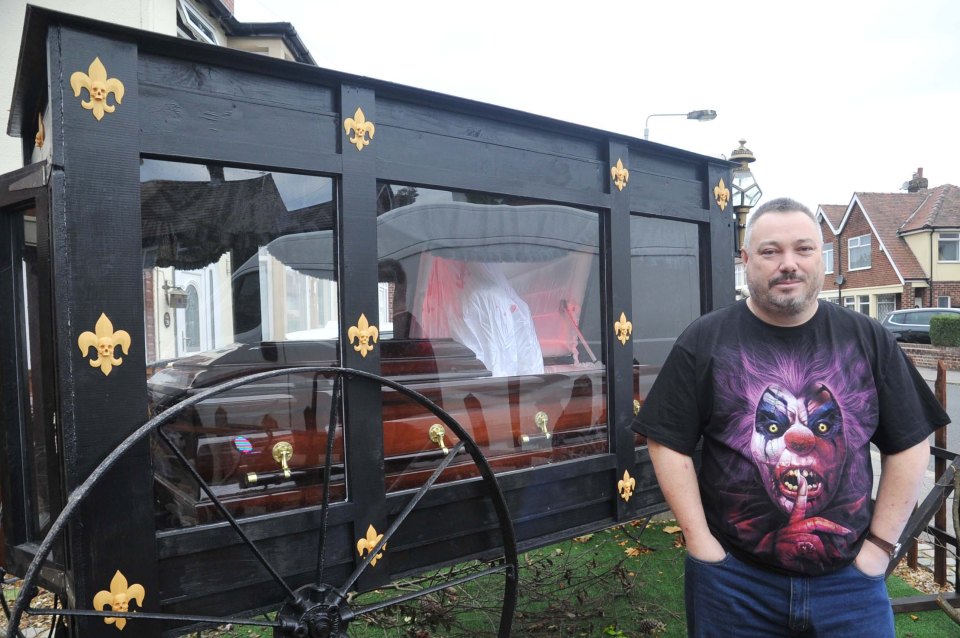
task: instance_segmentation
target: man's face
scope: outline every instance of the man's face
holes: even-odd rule
[[[775,324],[783,323],[790,324],[791,320],[815,308],[817,296],[823,284],[824,272],[822,257],[822,242],[815,222],[801,212],[769,212],[758,218],[752,227],[750,245],[743,248],[741,255],[745,265],[752,309],[763,319]]]

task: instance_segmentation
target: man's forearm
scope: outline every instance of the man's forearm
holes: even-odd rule
[[[923,479],[930,458],[929,445],[925,441],[896,454],[884,456],[875,508],[870,528],[874,534],[890,542],[896,542],[903,530],[917,502]]]
[[[700,495],[696,472],[692,458],[659,444],[652,440],[648,440],[648,448],[658,481],[667,503],[677,520],[684,534],[688,549],[694,556],[707,560],[719,560],[724,554],[723,549],[711,533],[707,524]]]

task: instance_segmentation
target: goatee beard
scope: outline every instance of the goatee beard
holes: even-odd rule
[[[773,292],[773,287],[782,282],[793,281],[808,284],[810,278],[794,273],[788,273],[773,278],[767,281],[765,289],[759,290],[756,282],[748,278],[748,288],[755,303],[765,308],[769,312],[786,316],[796,316],[807,310],[816,299],[819,292],[820,286],[805,289],[802,295],[796,296],[778,295]]]

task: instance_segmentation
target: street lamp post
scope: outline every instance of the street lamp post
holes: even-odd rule
[[[763,193],[748,166],[756,159],[752,152],[745,147],[746,140],[739,140],[740,146],[731,153],[730,160],[741,164],[733,170],[731,178],[732,198],[732,205],[736,227],[735,238],[735,256],[739,256],[743,242],[747,215],[752,207],[756,205]]]
[[[710,109],[689,111],[688,113],[670,113],[652,114],[646,117],[644,132],[644,140],[649,140],[649,120],[654,117],[671,117],[675,116],[682,117],[692,120],[704,122],[714,120],[717,116],[717,111]]]

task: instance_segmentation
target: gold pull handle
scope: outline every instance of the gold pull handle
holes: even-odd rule
[[[542,411],[538,411],[534,416],[534,422],[541,435],[532,437],[528,435],[521,435],[521,442],[524,444],[528,444],[535,439],[542,441],[549,441],[551,435],[548,430],[549,418],[546,412]]]
[[[546,413],[542,411],[538,411],[535,415],[534,419],[537,428],[548,440],[551,436],[548,430],[549,417]]]
[[[634,398],[633,403],[633,412],[634,416],[638,415],[641,405],[640,401]]]
[[[428,429],[428,434],[430,441],[439,446],[443,453],[447,454],[449,451],[444,442],[445,431],[442,425],[438,424],[434,424]]]
[[[279,463],[283,471],[284,478],[290,478],[291,474],[288,462],[292,456],[293,452],[293,447],[289,442],[281,441],[272,447],[272,455],[275,461]]]

